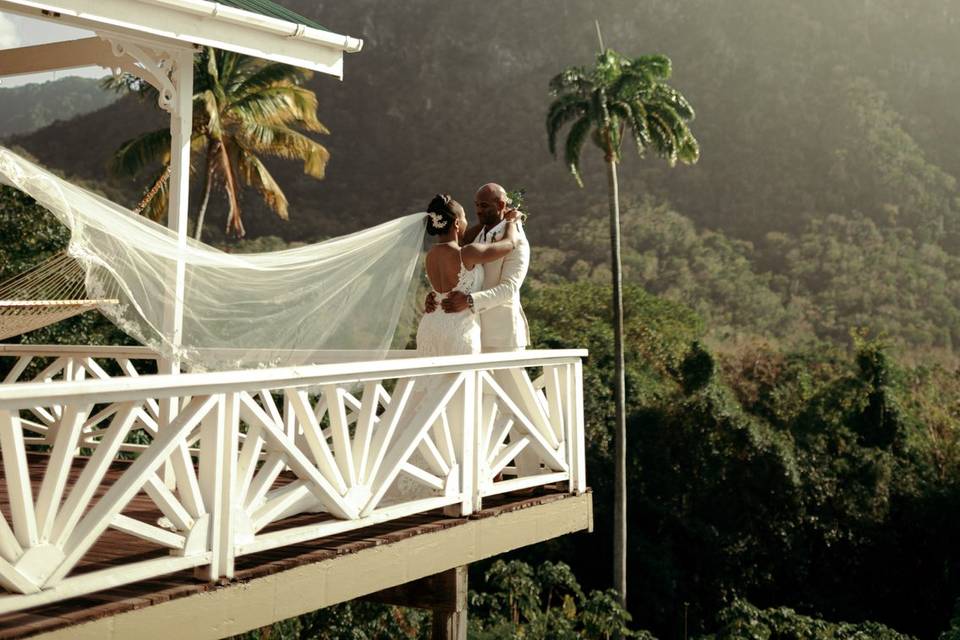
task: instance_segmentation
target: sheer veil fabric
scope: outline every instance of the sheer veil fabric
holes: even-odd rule
[[[100,311],[136,340],[168,357],[178,358],[193,370],[293,365],[317,362],[377,359],[387,356],[402,310],[411,303],[425,228],[425,213],[404,216],[362,231],[295,249],[259,254],[229,254],[190,239],[182,249],[174,232],[100,196],[68,182],[0,146],[0,181],[23,191],[59,218],[72,231],[69,252],[85,266],[87,294],[94,298],[118,298],[121,304],[102,307]],[[183,323],[179,340],[167,318],[171,317],[179,257],[184,267]]]

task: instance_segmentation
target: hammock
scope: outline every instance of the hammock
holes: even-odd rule
[[[40,328],[106,304],[118,304],[116,299],[85,299],[85,271],[81,264],[64,252],[60,252],[0,285],[0,340]]]

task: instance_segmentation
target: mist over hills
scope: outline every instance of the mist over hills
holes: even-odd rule
[[[603,244],[588,251],[579,231],[583,218],[603,218],[606,193],[600,153],[585,150],[586,189],[578,190],[562,163],[547,154],[543,121],[549,100],[546,82],[566,65],[591,63],[597,47],[593,19],[600,18],[606,45],[629,54],[663,52],[674,60],[673,84],[691,100],[699,115],[692,125],[703,149],[699,165],[674,168],[626,149],[620,175],[624,201],[635,203],[637,221],[661,205],[690,221],[701,240],[698,250],[657,256],[657,269],[628,267],[628,275],[671,297],[708,296],[705,315],[742,331],[786,339],[799,333],[840,340],[850,326],[876,318],[896,339],[913,346],[953,349],[953,319],[960,316],[960,293],[951,287],[960,240],[960,215],[955,176],[959,175],[960,69],[955,63],[960,0],[867,0],[835,3],[824,0],[742,0],[719,3],[700,0],[504,1],[481,3],[286,0],[285,5],[338,31],[365,38],[363,52],[347,56],[345,82],[319,76],[311,82],[320,100],[320,118],[333,132],[323,140],[333,154],[325,181],[309,179],[292,163],[270,163],[291,202],[291,221],[284,223],[265,211],[252,192],[243,201],[248,233],[302,241],[343,233],[423,208],[434,192],[447,191],[468,203],[477,185],[490,180],[527,189],[532,241],[565,252],[568,277],[602,277]],[[112,179],[104,169],[112,151],[133,134],[161,126],[165,119],[156,107],[127,97],[103,109],[11,139],[44,162],[69,174],[102,182],[132,205],[147,182]],[[764,319],[727,308],[744,293],[729,289],[731,273],[772,311]],[[225,219],[225,205],[214,197],[205,237],[217,241]],[[675,284],[657,287],[670,260],[681,262]],[[904,289],[922,286],[930,295],[896,298]],[[900,256],[899,262],[881,259],[883,253]],[[883,288],[882,301],[869,293]]]
[[[42,83],[33,83],[11,88],[0,86],[0,138],[16,134],[28,133],[49,125],[58,120],[65,120],[103,108],[118,99],[116,95],[99,89],[99,81],[86,78],[66,77],[60,79]]]

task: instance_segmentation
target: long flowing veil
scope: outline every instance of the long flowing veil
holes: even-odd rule
[[[72,184],[0,146],[0,181],[27,193],[71,229],[70,253],[85,266],[88,296],[118,299],[120,304],[101,307],[101,311],[136,340],[195,369],[210,369],[284,365],[336,360],[376,359],[384,356],[391,345],[403,307],[409,302],[423,239],[425,213],[406,215],[366,230],[295,249],[259,254],[229,254],[190,239],[182,249],[174,232],[96,194]],[[183,267],[184,293],[181,300],[174,299],[179,263]],[[182,327],[173,322],[176,305],[182,305]]]

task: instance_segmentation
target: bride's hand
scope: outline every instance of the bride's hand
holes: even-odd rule
[[[504,219],[508,222],[517,222],[520,218],[520,214],[518,210],[514,208],[510,208],[505,211],[504,215]]]

